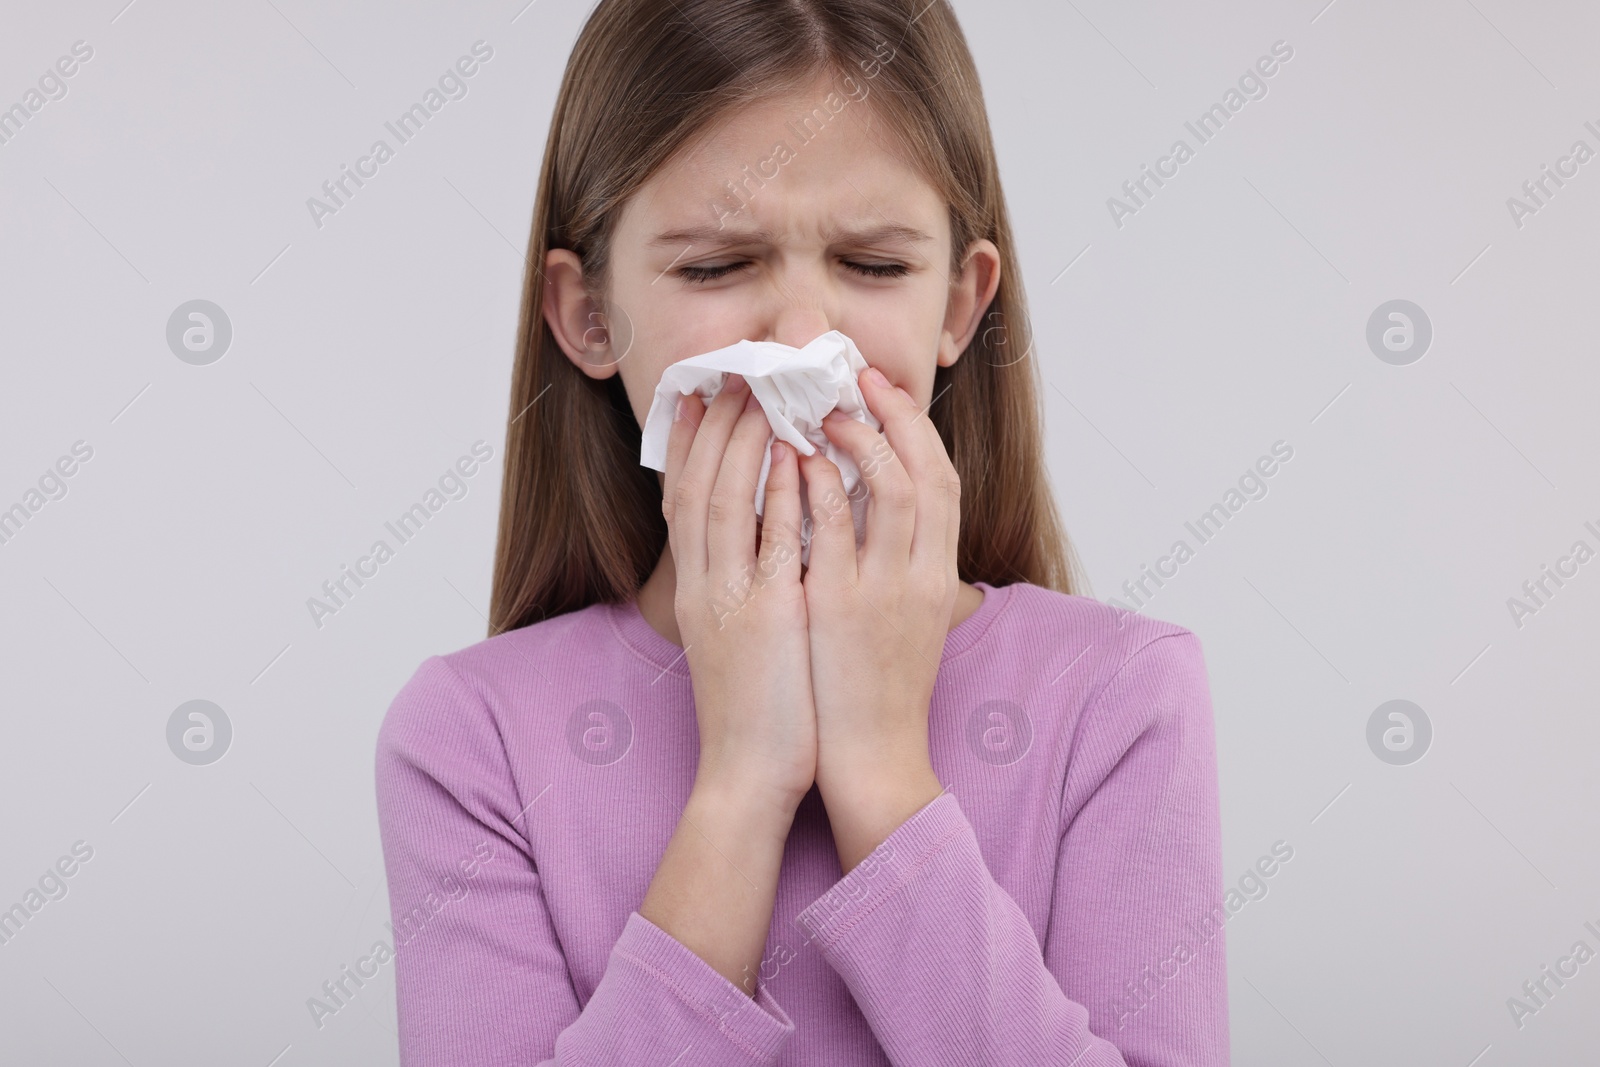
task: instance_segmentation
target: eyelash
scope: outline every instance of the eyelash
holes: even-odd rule
[[[675,273],[691,283],[700,283],[726,276],[746,265],[746,261],[712,266],[686,266],[678,269]],[[895,278],[902,277],[909,273],[909,268],[902,264],[862,264],[844,261],[846,268],[864,276],[875,278]]]

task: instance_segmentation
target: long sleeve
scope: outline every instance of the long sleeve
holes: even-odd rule
[[[985,1064],[1072,1067],[1227,1067],[1226,977],[1220,922],[1207,926],[1220,897],[1220,826],[1210,697],[1198,638],[1182,631],[1158,637],[1133,653],[1089,701],[1071,743],[1063,784],[1049,922],[1043,945],[1017,903],[992,877],[973,829],[952,791],[942,794],[901,826],[797,919],[844,982],[896,1067]],[[1019,834],[1042,815],[1016,812]]]
[[[402,1067],[533,1067],[537,1064],[633,1065],[674,1063],[734,1067],[772,1063],[795,1026],[763,988],[753,1001],[678,941],[634,911],[618,933],[603,975],[586,1005],[581,1005],[544,896],[522,819],[534,798],[518,796],[498,723],[481,697],[441,656],[427,659],[397,695],[380,729],[376,763],[378,809],[395,935],[396,992]]]

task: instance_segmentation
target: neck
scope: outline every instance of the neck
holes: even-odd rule
[[[674,605],[676,581],[675,565],[669,544],[664,550],[657,566],[641,587],[637,596],[640,612],[655,630],[674,644],[683,647],[675,615]]]

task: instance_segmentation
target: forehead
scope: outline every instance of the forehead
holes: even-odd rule
[[[949,241],[945,200],[909,160],[897,136],[872,105],[871,82],[860,79],[848,84],[821,79],[805,89],[764,99],[723,116],[690,142],[631,198],[619,223],[619,239],[642,243],[663,232],[711,225],[763,230],[778,236],[817,236],[841,230],[901,226],[923,231],[935,241]]]

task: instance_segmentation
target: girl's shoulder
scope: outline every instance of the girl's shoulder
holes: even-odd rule
[[[1052,644],[1122,661],[1153,642],[1168,637],[1178,637],[1199,646],[1199,637],[1185,626],[1083,595],[1071,594],[1025,582],[987,588],[986,595],[1001,598],[982,639],[1005,644]]]
[[[459,649],[427,656],[414,670],[392,700],[382,727],[385,733],[477,723],[489,727],[504,709],[530,706],[550,699],[557,689],[583,687],[588,680],[614,673],[619,646],[612,633],[616,605],[598,603],[476,641]]]
[[[607,648],[598,638],[611,636],[609,620],[618,610],[616,605],[596,603],[488,637],[441,656],[458,673],[487,681],[514,678],[548,669],[547,665],[554,663],[581,668],[600,658]]]
[[[1091,706],[1130,697],[1133,711],[1192,705],[1189,711],[1199,710],[1199,695],[1210,687],[1199,636],[1183,625],[1131,611],[1087,596],[1067,594],[1026,582],[986,589],[986,597],[999,597],[981,633],[959,652],[967,664],[954,674],[966,676],[981,691],[1010,693],[1014,702],[1078,722]],[[1182,693],[1177,703],[1165,698]]]

